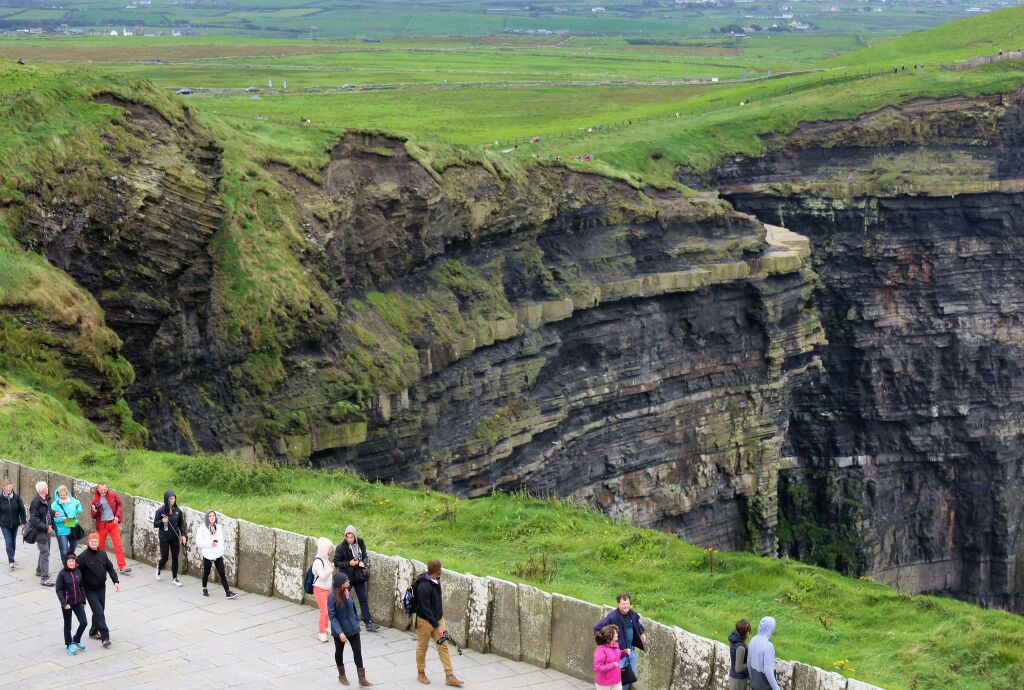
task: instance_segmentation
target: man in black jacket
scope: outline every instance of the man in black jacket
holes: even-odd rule
[[[90,533],[88,537],[88,548],[78,556],[78,565],[82,573],[85,596],[92,613],[92,624],[88,637],[101,640],[104,647],[110,647],[109,631],[105,619],[105,584],[108,574],[117,593],[121,590],[116,570],[105,551],[99,550],[99,533]]]
[[[48,484],[44,481],[38,481],[35,486],[37,495],[32,500],[29,511],[29,523],[36,531],[36,544],[39,551],[39,558],[36,573],[41,579],[40,584],[44,586],[54,586],[54,581],[50,578],[49,569],[49,558],[51,538],[54,532],[52,513],[50,507],[51,501],[48,494]]]
[[[26,523],[24,503],[14,490],[13,483],[9,478],[3,481],[3,489],[0,495],[0,530],[3,534],[10,569],[12,570],[16,567],[15,558],[16,538],[19,527]]]
[[[618,642],[620,649],[629,650],[629,656],[623,659],[623,667],[628,663],[635,674],[637,670],[638,659],[634,649],[644,650],[647,638],[644,628],[636,611],[631,608],[631,596],[627,593],[619,593],[617,597],[617,607],[597,623],[594,627],[595,635],[603,626],[614,625],[618,627]],[[623,683],[623,690],[628,690],[629,684]]]
[[[417,639],[416,660],[419,683],[426,684],[431,683],[425,673],[426,661],[426,652],[430,639],[434,638],[439,656],[446,675],[445,684],[451,686],[461,686],[465,683],[454,675],[448,645],[440,640],[446,630],[446,624],[443,618],[442,593],[439,580],[442,570],[440,560],[430,560],[427,565],[427,572],[420,575],[414,583],[415,611],[415,626]]]

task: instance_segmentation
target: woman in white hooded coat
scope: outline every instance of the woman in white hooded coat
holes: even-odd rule
[[[327,605],[327,600],[332,591],[333,579],[335,568],[331,558],[333,545],[330,539],[321,536],[317,541],[317,553],[311,566],[314,578],[313,587],[313,594],[319,608],[318,629],[318,639],[324,643],[330,641],[329,630],[329,617]]]
[[[749,673],[750,690],[780,690],[775,674],[775,650],[770,638],[775,631],[776,623],[774,617],[765,617],[760,620],[757,634],[748,645],[748,654],[747,665]]]
[[[208,510],[204,517],[203,523],[197,527],[195,543],[200,550],[203,561],[203,575],[202,580],[203,596],[209,596],[207,586],[211,570],[215,566],[227,598],[232,599],[237,598],[237,594],[230,590],[227,579],[224,562],[225,542],[225,532],[219,524],[215,510]]]

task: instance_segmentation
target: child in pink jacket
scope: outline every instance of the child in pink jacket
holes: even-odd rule
[[[607,625],[599,630],[595,636],[596,645],[594,656],[595,686],[597,690],[622,690],[620,660],[629,654],[629,650],[620,650],[617,643],[618,633],[617,625]]]

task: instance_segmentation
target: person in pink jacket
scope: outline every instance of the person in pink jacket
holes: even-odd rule
[[[629,650],[621,650],[618,646],[618,628],[614,625],[608,625],[601,628],[595,635],[596,646],[594,656],[595,686],[596,690],[622,690],[620,660],[629,654]]]

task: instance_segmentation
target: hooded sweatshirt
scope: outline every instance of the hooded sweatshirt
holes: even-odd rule
[[[730,644],[730,664],[729,677],[739,679],[747,679],[749,676],[747,669],[747,646],[742,636],[739,631],[733,630],[728,637]]]
[[[213,561],[224,556],[224,531],[218,520],[215,525],[211,525],[209,521],[210,515],[216,513],[212,509],[204,513],[203,524],[196,529],[196,544],[200,549],[202,557],[207,560]]]
[[[758,633],[751,641],[748,647],[748,667],[751,690],[780,690],[775,675],[775,651],[770,639],[776,627],[776,620],[772,617],[763,617],[760,622],[758,628]]]
[[[314,580],[313,586],[320,589],[327,590],[332,589],[332,585],[334,572],[334,565],[331,560],[330,555],[333,545],[331,541],[323,536],[317,539],[317,553],[312,564],[312,571],[315,579]]]
[[[366,568],[350,566],[351,560],[362,561],[368,569],[370,564],[365,544],[359,536],[354,526],[349,525],[344,532],[346,536],[336,549],[334,556],[334,564],[338,571],[345,573],[352,584],[360,583],[367,580]],[[350,533],[354,536],[354,543],[349,544],[347,538]]]
[[[176,541],[181,537],[187,535],[187,527],[182,509],[176,504],[172,507],[169,503],[169,499],[176,496],[175,492],[170,490],[165,492],[163,505],[155,512],[153,524],[158,531],[160,542]],[[164,516],[168,516],[168,522],[165,526],[162,520]]]

